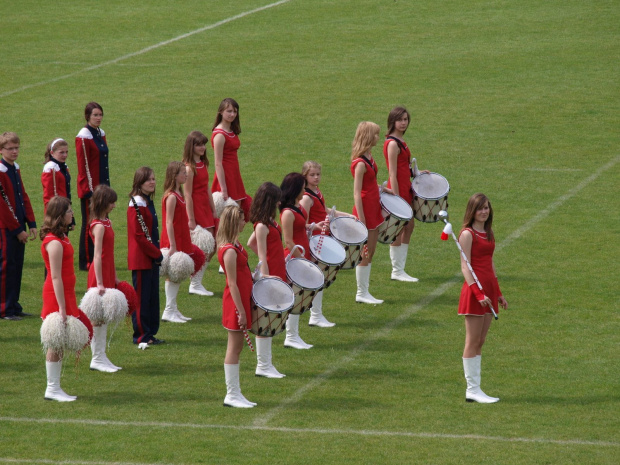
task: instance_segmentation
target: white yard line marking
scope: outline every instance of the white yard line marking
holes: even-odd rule
[[[469,439],[487,441],[496,441],[518,443],[535,443],[565,445],[614,447],[620,447],[620,442],[602,441],[573,440],[569,439],[561,440],[542,438],[505,437],[497,436],[445,434],[418,432],[341,429],[317,428],[299,428],[241,425],[227,425],[157,422],[96,420],[76,419],[18,418],[0,417],[0,422],[12,422],[50,424],[68,424],[85,426],[127,427],[131,428],[138,427],[193,429],[201,430],[206,429],[240,430],[249,431],[267,431],[271,432],[334,435],[346,435],[397,437],[437,439],[454,439],[458,440]],[[103,462],[56,462],[60,463],[105,463]],[[111,465],[111,462],[104,462]],[[131,465],[141,465],[135,463]]]
[[[527,168],[528,171],[547,172],[579,172],[583,171],[583,169],[563,168],[538,168],[534,167],[532,168]]]
[[[99,69],[106,66],[119,63],[124,60],[145,54],[151,51],[178,41],[206,31],[211,30],[236,20],[289,2],[291,0],[282,0],[251,10],[239,14],[170,39],[150,46],[138,51],[124,55],[115,59],[81,69],[74,72],[43,81],[23,86],[0,94],[0,98],[6,97],[26,90],[70,78],[79,74]]]

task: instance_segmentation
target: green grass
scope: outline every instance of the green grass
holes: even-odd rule
[[[281,335],[274,340],[274,363],[287,377],[281,381],[254,378],[255,357],[244,349],[240,380],[245,395],[260,405],[250,410],[223,409],[225,332],[220,326],[223,278],[212,264],[205,280],[217,296],[206,300],[180,293],[180,309],[195,320],[185,325],[163,324],[159,334],[168,344],[140,352],[131,342],[131,327],[120,325],[107,352],[125,370],[112,376],[88,371],[88,350],[76,369],[67,363],[62,387],[81,398],[70,405],[43,401],[45,377],[37,317],[17,323],[0,321],[0,381],[0,462],[47,463],[356,463],[613,464],[619,455],[618,309],[619,206],[618,202],[619,90],[618,6],[616,1],[481,2],[329,1],[294,0],[112,64],[97,66],[268,3],[259,1],[215,2],[117,1],[81,3],[61,2],[1,2],[0,131],[14,130],[23,138],[19,164],[39,222],[42,218],[40,173],[46,143],[59,136],[71,141],[83,123],[83,106],[92,99],[102,104],[112,160],[111,183],[124,200],[136,168],[145,164],[154,167],[161,188],[166,163],[180,159],[186,134],[197,128],[208,134],[220,100],[231,95],[241,104],[241,167],[248,193],[267,180],[277,182],[311,158],[323,163],[323,191],[329,204],[350,212],[353,202],[349,158],[351,141],[358,121],[371,120],[384,126],[391,107],[405,103],[413,117],[406,139],[421,167],[441,173],[451,182],[450,209],[453,225],[459,225],[468,196],[481,190],[492,198],[498,247],[495,260],[509,307],[492,326],[484,352],[483,386],[502,400],[493,406],[465,404],[461,359],[465,328],[456,313],[460,285],[458,256],[455,245],[439,241],[440,226],[417,223],[406,269],[422,281],[409,285],[390,281],[388,246],[379,246],[373,265],[371,291],[387,303],[377,307],[356,305],[354,272],[342,272],[325,296],[325,313],[337,326],[331,329],[308,328],[302,315],[301,336],[316,347],[309,351],[283,350]],[[38,241],[28,245],[21,301],[27,312],[39,312],[43,270]],[[116,235],[117,273],[127,281],[125,199],[112,214]],[[612,165],[571,195],[580,183],[612,161]],[[388,174],[379,149],[375,150],[382,181]],[[84,293],[86,275],[79,273],[77,292]],[[435,298],[428,297],[447,282],[454,282]],[[73,152],[69,162],[75,180],[77,176]]]

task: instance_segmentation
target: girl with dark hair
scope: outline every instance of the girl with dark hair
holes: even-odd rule
[[[284,251],[282,244],[282,230],[275,220],[277,209],[280,204],[281,190],[271,182],[266,182],[259,187],[255,195],[250,211],[250,220],[254,225],[254,230],[247,244],[258,256],[261,266],[260,271],[263,276],[275,276],[288,283],[285,264]],[[272,365],[272,338],[256,336],[257,366],[255,375],[270,378],[282,378],[286,376],[280,372]]]
[[[68,157],[68,144],[63,138],[56,138],[47,146],[45,154],[45,163],[41,177],[41,181],[43,189],[44,213],[50,200],[55,196],[67,197],[71,202],[71,178],[66,161]],[[73,218],[68,230],[73,230],[75,225],[75,219]]]
[[[206,152],[206,144],[209,140],[201,131],[192,131],[186,139],[182,161],[186,164],[187,180],[184,185],[184,194],[190,230],[192,231],[198,226],[208,230],[213,236],[215,233],[215,224],[213,212],[215,208],[209,183],[209,175],[208,171],[209,161]],[[202,278],[213,254],[206,256],[205,265],[191,277],[189,293],[204,296],[213,296],[213,292],[208,291],[202,284]]]
[[[56,196],[49,201],[40,235],[42,242],[41,251],[47,272],[42,294],[43,306],[41,316],[43,320],[52,313],[59,312],[64,322],[69,315],[77,318],[85,325],[89,332],[89,337],[93,337],[93,328],[88,318],[78,307],[75,292],[76,279],[73,261],[74,255],[73,247],[66,234],[73,215],[70,202],[66,197]],[[48,349],[46,356],[47,387],[44,395],[45,399],[66,402],[74,401],[78,397],[65,394],[60,385],[63,354]]]
[[[107,185],[98,185],[94,191],[91,199],[91,216],[92,220],[89,226],[89,233],[94,245],[93,261],[88,271],[88,288],[97,288],[100,296],[104,294],[107,288],[116,288],[119,281],[116,275],[114,256],[114,232],[108,215],[116,207],[117,193]],[[94,333],[91,343],[92,357],[90,369],[99,371],[112,373],[121,369],[109,360],[106,354],[107,324],[102,324],[94,327]]]
[[[159,267],[163,259],[160,249],[159,238],[158,219],[153,200],[156,184],[154,171],[150,168],[145,166],[138,169],[135,173],[127,211],[128,255],[128,267],[132,272],[133,285],[139,299],[139,306],[132,315],[133,331],[133,340],[134,344],[147,343],[151,345],[165,342],[156,338],[160,322],[159,299]]]
[[[79,258],[79,270],[87,270],[93,258],[93,245],[87,230],[91,220],[89,216],[90,210],[90,200],[96,187],[101,184],[110,185],[108,154],[109,152],[107,144],[106,134],[100,127],[103,117],[103,109],[97,102],[90,102],[85,106],[84,115],[87,125],[79,131],[75,141],[78,171],[78,196],[81,200],[82,225],[80,235]]]
[[[459,236],[459,242],[481,284],[483,291],[479,289],[472,274],[467,266],[466,260],[461,257],[461,268],[465,281],[462,287],[459,303],[458,315],[465,315],[466,340],[463,355],[463,362],[464,372],[467,384],[466,401],[470,402],[489,403],[498,402],[499,398],[487,396],[480,388],[481,373],[481,350],[484,343],[493,318],[490,305],[498,312],[498,302],[505,310],[508,305],[500,290],[493,260],[493,254],[495,247],[495,242],[492,228],[493,218],[493,211],[489,200],[484,194],[478,193],[470,197],[464,217],[463,226]]]

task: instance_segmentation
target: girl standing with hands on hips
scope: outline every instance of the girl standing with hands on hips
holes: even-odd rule
[[[413,193],[411,185],[411,178],[416,175],[411,170],[411,152],[403,138],[410,122],[410,115],[405,107],[396,107],[388,114],[388,129],[386,139],[383,146],[383,152],[389,172],[389,177],[386,191],[403,198],[410,206],[413,201]],[[409,276],[404,270],[407,258],[410,239],[415,225],[413,217],[390,246],[390,256],[392,264],[391,279],[406,282],[418,282],[417,278]],[[430,171],[421,171],[426,174]]]
[[[206,144],[209,140],[201,131],[192,131],[187,137],[184,148],[183,161],[186,165],[187,177],[184,187],[187,214],[189,221],[189,227],[192,232],[199,225],[214,235],[215,231],[214,213],[215,209],[209,184],[209,162],[206,152]],[[206,256],[205,265],[191,277],[189,293],[204,296],[213,296],[213,292],[208,291],[202,284],[202,278],[213,254]]]
[[[481,350],[484,343],[493,318],[490,305],[498,312],[498,302],[505,310],[508,305],[500,290],[493,260],[493,254],[495,247],[495,242],[492,228],[493,218],[493,210],[489,200],[483,193],[478,193],[469,198],[459,239],[460,244],[482,286],[482,292],[478,287],[472,274],[469,269],[465,260],[461,257],[461,268],[465,281],[462,288],[459,303],[458,314],[465,316],[466,337],[463,355],[463,362],[464,372],[467,384],[466,401],[470,402],[489,403],[498,402],[499,398],[491,397],[485,394],[480,387],[481,375]]]
[[[250,211],[250,219],[254,225],[254,230],[247,244],[257,254],[261,264],[260,271],[263,277],[270,276],[275,276],[288,283],[282,238],[282,230],[275,220],[277,209],[280,204],[281,190],[271,182],[261,184],[255,195]],[[282,378],[286,376],[278,371],[272,364],[272,337],[264,337],[256,336],[257,366],[255,375],[270,378]]]
[[[93,261],[88,271],[88,288],[97,288],[100,296],[104,294],[107,289],[114,289],[119,281],[116,275],[114,259],[114,232],[108,215],[116,207],[117,193],[107,185],[98,185],[94,191],[91,199],[91,216],[92,220],[89,226],[89,233],[94,245]],[[102,324],[94,327],[94,332],[91,343],[92,357],[90,369],[93,370],[112,373],[122,369],[110,361],[106,354],[107,324]]]
[[[223,296],[223,304],[222,324],[228,331],[228,341],[224,365],[227,392],[224,402],[224,406],[241,408],[252,408],[257,404],[247,400],[241,392],[239,377],[239,358],[245,342],[243,333],[251,320],[251,294],[253,283],[251,274],[248,264],[248,254],[239,242],[239,236],[245,225],[244,212],[240,207],[228,206],[224,210],[220,218],[220,222],[217,234],[218,259],[224,270],[226,277],[226,284]]]
[[[374,298],[369,291],[369,282],[372,258],[375,252],[378,239],[378,228],[384,221],[377,182],[378,167],[372,156],[371,150],[378,143],[380,127],[372,122],[362,122],[358,125],[352,145],[351,164],[351,172],[354,178],[354,203],[353,214],[368,228],[367,254],[363,254],[362,261],[356,267],[357,290],[355,302],[373,304],[382,304],[383,300]]]

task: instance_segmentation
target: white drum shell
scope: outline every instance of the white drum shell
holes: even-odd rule
[[[383,213],[385,218],[384,222],[378,227],[378,241],[385,244],[391,244],[396,239],[403,229],[413,217],[413,210],[406,200],[399,196],[383,192],[380,196],[381,205],[383,209]]]
[[[438,213],[442,210],[448,210],[448,196],[450,189],[447,179],[438,173],[422,173],[414,178],[412,184],[412,188],[414,196],[412,204],[415,218],[420,221],[428,223],[433,223],[439,221]]]
[[[316,235],[311,237],[309,241],[310,245],[310,255],[313,261],[320,268],[324,275],[325,281],[325,288],[329,287],[336,278],[336,274],[341,268],[346,259],[346,253],[343,246],[331,236],[321,235]],[[322,245],[320,251],[318,249],[318,244],[322,237]]]
[[[289,310],[293,307],[294,301],[293,291],[285,282],[278,278],[268,277],[261,279],[254,284],[252,290],[252,306],[251,310],[252,320],[250,331],[257,336],[268,337],[272,337],[278,334],[284,330]]]
[[[341,268],[344,269],[351,269],[358,265],[362,259],[362,253],[364,246],[367,242],[368,236],[368,231],[365,225],[356,218],[341,216],[333,219],[329,225],[331,236],[343,246],[346,254],[346,258]]]
[[[286,268],[287,276],[291,284],[294,296],[294,305],[290,312],[291,314],[300,315],[304,313],[311,305],[315,295],[323,288],[324,282],[324,276],[322,271],[317,265],[306,259],[302,258],[293,258],[286,263]]]

